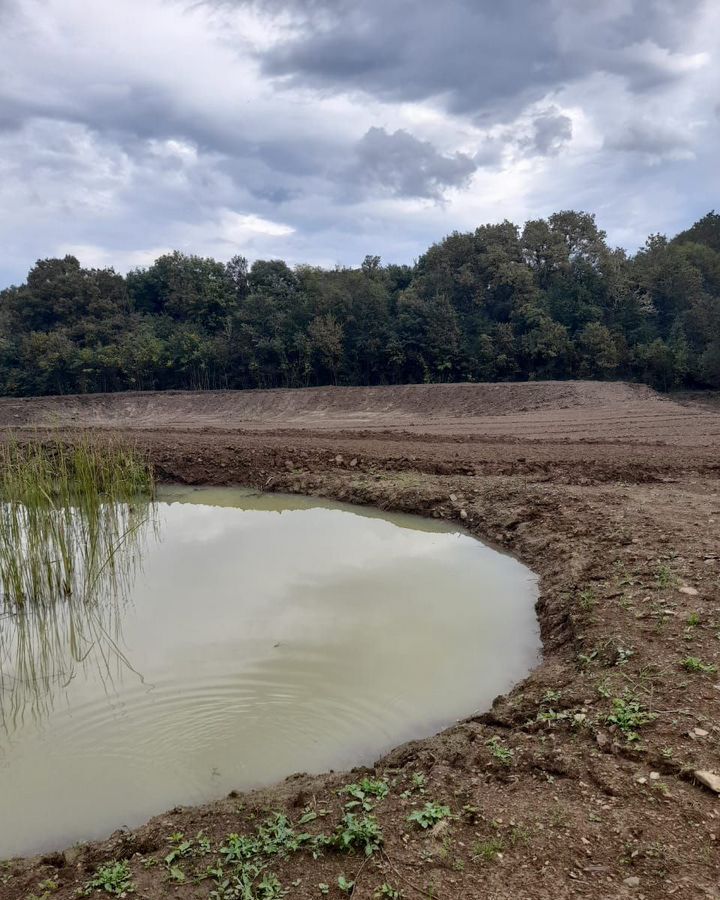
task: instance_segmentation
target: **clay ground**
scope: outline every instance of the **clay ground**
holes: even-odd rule
[[[292,820],[296,834],[252,858],[274,872],[291,898],[343,897],[338,876],[356,881],[353,897],[521,898],[720,897],[720,800],[696,772],[720,773],[720,409],[717,396],[664,398],[643,387],[572,382],[504,385],[452,385],[203,394],[180,393],[0,400],[0,424],[6,437],[60,432],[69,439],[87,430],[132,441],[149,455],[160,479],[193,483],[242,483],[270,490],[308,493],[456,520],[473,533],[514,553],[540,575],[539,617],[545,649],[539,668],[484,715],[474,716],[434,737],[397,748],[368,771],[292,777],[280,785],[195,808],[176,808],[133,832],[118,832],[103,842],[0,866],[0,898],[74,897],[106,860],[125,861],[137,898],[275,897],[259,875],[253,893],[245,894],[231,876],[241,870],[221,850],[231,832],[250,837],[268,816],[282,811]],[[350,798],[338,790],[367,776],[388,782],[387,797],[366,797],[382,833],[382,846],[369,857],[297,837],[297,833],[334,835]],[[427,803],[450,807],[451,816],[424,830],[407,816]]]

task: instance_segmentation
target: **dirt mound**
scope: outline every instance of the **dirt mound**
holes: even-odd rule
[[[720,436],[720,416],[716,411],[693,404],[679,404],[641,385],[577,381],[521,383],[412,385],[380,387],[330,387],[284,390],[125,393],[0,400],[0,425],[8,427],[77,425],[131,429],[207,429],[262,431],[283,429],[325,431],[400,429],[415,434],[421,433],[486,437],[511,436],[527,441],[556,440],[662,442],[708,445]]]

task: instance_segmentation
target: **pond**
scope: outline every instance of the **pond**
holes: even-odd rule
[[[445,523],[295,496],[261,495],[242,488],[161,488],[152,525],[142,534],[142,560],[134,559],[120,588],[70,614],[57,611],[50,627],[46,611],[31,624],[7,613],[0,622],[0,858],[42,851],[105,835],[120,826],[132,827],[177,804],[195,804],[277,780],[296,771],[318,772],[369,763],[400,742],[429,735],[457,719],[487,708],[536,664],[540,643],[535,613],[536,579],[526,567]]]

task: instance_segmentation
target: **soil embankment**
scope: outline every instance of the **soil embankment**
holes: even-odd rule
[[[519,556],[540,575],[539,616],[544,644],[544,659],[534,673],[484,714],[471,717],[439,735],[399,748],[377,762],[372,776],[388,779],[389,794],[373,804],[385,845],[370,858],[328,850],[316,858],[305,850],[272,857],[270,868],[294,897],[341,896],[337,877],[356,878],[355,898],[370,898],[386,883],[408,898],[718,897],[719,797],[694,774],[720,768],[720,413],[685,396],[679,403],[637,386],[569,382],[505,385],[453,385],[289,391],[138,394],[0,401],[0,421],[6,433],[45,428],[72,436],[79,428],[128,437],[148,452],[161,478],[192,483],[245,483],[269,490],[309,493],[457,520],[477,535]],[[348,798],[337,790],[367,772],[292,777],[280,785],[199,807],[172,810],[131,832],[119,832],[102,842],[0,867],[0,898],[18,900],[35,894],[70,898],[106,859],[127,860],[137,897],[200,898],[219,888],[212,879],[202,877],[230,833],[249,834],[271,812],[283,812],[311,833],[336,829]],[[163,861],[173,849],[171,834],[193,837],[202,830],[212,847],[205,854],[199,841],[176,861],[184,882]],[[427,802],[449,806],[454,816],[425,831],[407,817]]]

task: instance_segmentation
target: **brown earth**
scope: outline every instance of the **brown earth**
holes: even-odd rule
[[[369,857],[328,848],[315,859],[308,848],[267,858],[291,898],[311,898],[344,896],[337,884],[340,873],[357,881],[353,897],[370,899],[385,882],[409,898],[720,897],[720,800],[694,773],[702,769],[720,774],[720,577],[720,414],[714,401],[687,395],[669,400],[639,386],[568,382],[502,385],[451,385],[290,391],[133,394],[0,401],[0,422],[6,436],[59,431],[69,439],[87,428],[133,441],[150,455],[160,479],[193,483],[244,483],[271,490],[307,493],[460,521],[474,534],[514,553],[541,576],[538,610],[544,644],[544,658],[533,674],[485,713],[389,753],[369,771],[293,776],[281,784],[195,808],[175,808],[133,832],[118,832],[105,841],[0,866],[0,897],[6,900],[45,896],[71,898],[105,860],[127,860],[138,898],[207,898],[218,885],[205,874],[230,832],[249,835],[272,812],[283,811],[296,823],[308,811],[319,816],[297,830],[333,833],[343,814],[341,787],[368,774],[387,779],[391,790],[373,808],[384,837],[383,849]],[[186,878],[178,884],[165,862],[173,832],[193,838],[202,829],[211,843],[209,852],[197,842],[172,863]],[[408,814],[430,801],[449,806],[453,816],[428,830],[408,822]]]

